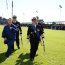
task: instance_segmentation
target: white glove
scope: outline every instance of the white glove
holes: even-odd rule
[[[44,38],[42,38],[41,40],[42,42],[43,47],[44,45]]]
[[[40,37],[40,39],[44,38],[44,37],[43,33]]]
[[[4,41],[8,39],[6,38],[4,38]]]
[[[27,43],[29,43],[29,39],[27,39]]]

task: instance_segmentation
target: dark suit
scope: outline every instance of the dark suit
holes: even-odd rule
[[[19,38],[19,33],[22,34],[21,26],[19,22],[17,20],[16,23],[13,22],[14,26],[15,24],[17,28],[18,28],[18,32],[16,32],[16,44],[19,50],[20,47],[18,46],[20,45]],[[14,47],[13,48],[14,50]]]
[[[30,42],[30,58],[33,59],[34,59],[36,52],[38,50],[39,40],[40,42],[40,37],[43,33],[43,31],[41,27],[41,25],[37,24],[35,28],[35,31],[33,27],[34,27],[32,23],[31,25],[29,25],[27,33],[27,37],[29,38]]]

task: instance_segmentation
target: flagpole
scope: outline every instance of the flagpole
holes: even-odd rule
[[[13,0],[12,1],[12,18],[13,16]]]
[[[8,10],[8,4],[7,0],[6,1],[6,7]]]

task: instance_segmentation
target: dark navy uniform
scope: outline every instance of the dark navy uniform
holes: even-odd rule
[[[18,29],[18,32],[16,32],[16,44],[19,50],[20,47],[18,46],[20,45],[19,38],[19,33],[22,34],[21,26],[19,22],[17,21],[14,23],[13,21],[14,26],[15,24]]]
[[[39,40],[40,42],[40,37],[43,33],[43,30],[42,30],[40,25],[38,24],[37,23],[35,27],[32,23],[31,25],[29,25],[27,33],[27,37],[29,38],[30,42],[30,59],[34,59],[36,52],[38,50]]]
[[[42,23],[38,23],[39,27],[40,25],[40,30],[42,30],[42,35],[44,32],[44,25]],[[41,37],[44,38],[44,36]]]
[[[12,46],[13,46],[16,34],[16,32],[19,30],[17,30],[15,25],[11,24],[9,27],[8,23],[4,28],[2,33],[2,37],[7,39],[5,41],[7,44],[8,48],[6,54],[6,56],[9,56],[11,54],[12,50]]]

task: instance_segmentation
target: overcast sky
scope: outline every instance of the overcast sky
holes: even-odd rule
[[[37,16],[39,16],[40,19],[44,19],[45,22],[55,21],[59,21],[60,20],[65,21],[65,0],[13,0],[14,4],[14,8],[13,6],[14,10],[14,15],[18,16],[17,17],[18,21],[23,22],[31,22],[31,18]],[[7,0],[8,6],[8,10],[6,4],[6,0],[0,0],[0,16],[7,18],[8,18],[12,16],[11,12],[12,14],[11,5],[12,0]],[[60,9],[59,5],[62,5],[61,12],[61,19],[60,16]],[[39,12],[36,12],[37,11]]]

